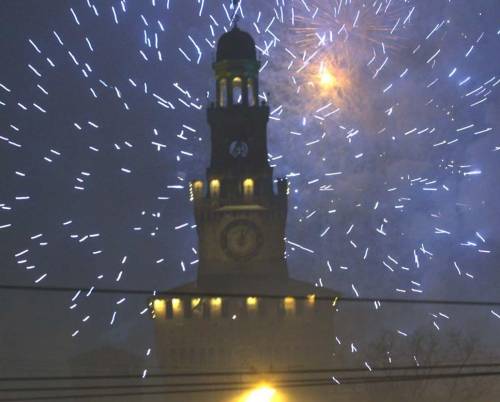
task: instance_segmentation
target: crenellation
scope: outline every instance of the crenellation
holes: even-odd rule
[[[305,298],[298,299],[289,296],[277,299],[270,299],[251,296],[243,297],[229,297],[227,298],[215,296],[210,298],[204,297],[191,297],[155,298],[150,305],[151,314],[154,318],[162,320],[177,319],[221,318],[224,319],[233,319],[234,314],[238,317],[249,317],[264,316],[273,317],[312,316],[323,312],[327,309],[334,311],[334,299],[330,300],[314,300],[314,295],[310,295]]]

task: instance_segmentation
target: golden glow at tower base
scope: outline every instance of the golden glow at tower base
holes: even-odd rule
[[[282,398],[279,397],[278,393],[275,389],[268,385],[261,385],[247,392],[241,397],[243,398],[238,399],[238,402],[284,402]]]

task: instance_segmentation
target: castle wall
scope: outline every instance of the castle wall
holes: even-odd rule
[[[193,371],[255,370],[259,371],[301,369],[311,368],[315,369],[331,367],[335,341],[333,333],[333,320],[334,308],[330,302],[321,300],[296,300],[292,298],[264,300],[252,298],[250,306],[248,300],[232,298],[226,299],[203,299],[175,299],[172,308],[172,299],[153,301],[153,308],[157,345],[157,350],[160,354],[160,360],[166,369],[176,371]]]

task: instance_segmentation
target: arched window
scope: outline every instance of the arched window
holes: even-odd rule
[[[166,314],[166,301],[163,299],[155,299],[153,302],[153,307],[155,315],[160,318],[165,318]]]
[[[200,198],[202,196],[203,192],[203,181],[199,180],[196,180],[191,183],[190,196],[191,194],[191,201],[196,198]]]
[[[219,317],[221,314],[222,300],[223,299],[219,297],[215,297],[210,299],[210,312],[212,317]]]
[[[243,195],[246,197],[252,196],[254,192],[254,183],[253,179],[249,178],[248,178],[243,181]]]
[[[183,304],[181,299],[177,298],[172,298],[171,301],[172,309],[174,317],[181,317],[183,313]]]
[[[227,82],[226,78],[222,78],[219,82],[219,106],[223,107],[227,106]]]
[[[232,81],[233,105],[234,104],[241,104],[242,102],[242,81],[240,77],[234,77]]]
[[[247,297],[246,302],[247,311],[251,312],[255,312],[257,309],[258,305],[258,301],[257,297]]]
[[[201,298],[192,298],[191,301],[191,305],[192,315],[196,317],[200,317],[202,316],[202,312],[203,304]]]
[[[292,297],[285,297],[283,300],[283,304],[286,316],[287,315],[293,315],[295,312],[295,299]]]
[[[218,179],[214,179],[210,181],[210,195],[213,197],[218,197],[220,193],[220,182]]]
[[[249,78],[247,82],[248,101],[249,106],[253,106],[255,105],[254,86],[253,79],[251,78]]]

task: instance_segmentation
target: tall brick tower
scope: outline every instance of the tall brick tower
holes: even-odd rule
[[[215,99],[207,111],[211,135],[211,160],[204,180],[192,180],[190,190],[197,224],[199,263],[197,280],[166,292],[178,296],[159,296],[150,302],[156,329],[156,339],[162,365],[168,372],[259,371],[330,367],[334,345],[333,322],[335,292],[289,278],[285,256],[285,229],[287,213],[288,184],[286,179],[273,180],[273,170],[268,163],[267,144],[267,125],[270,109],[266,102],[259,100],[259,68],[254,41],[250,35],[236,26],[219,38],[214,66],[215,76]]]

